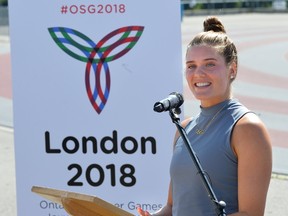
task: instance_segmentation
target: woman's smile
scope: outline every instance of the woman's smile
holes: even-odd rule
[[[209,82],[197,82],[196,84],[195,82],[195,87],[201,88],[210,86],[212,84]]]

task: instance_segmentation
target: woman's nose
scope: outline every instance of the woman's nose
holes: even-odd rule
[[[205,76],[205,71],[203,67],[201,66],[199,67],[197,67],[194,71],[194,76]]]

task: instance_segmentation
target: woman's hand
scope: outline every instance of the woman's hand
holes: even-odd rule
[[[138,207],[137,210],[140,216],[151,216],[151,215],[148,211],[144,211],[141,207]]]

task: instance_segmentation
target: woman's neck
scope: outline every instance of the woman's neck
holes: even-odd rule
[[[213,106],[222,102],[233,98],[232,95],[232,94],[226,97],[220,98],[215,99],[217,98],[215,98],[214,100],[212,99],[206,100],[202,100],[200,101],[201,107],[206,108]]]

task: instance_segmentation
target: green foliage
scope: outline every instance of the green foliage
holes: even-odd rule
[[[239,1],[235,3],[235,7],[237,8],[241,8],[242,6],[242,1]]]
[[[197,3],[194,7],[193,9],[197,9],[195,10],[200,9],[198,10],[203,9],[204,9],[204,5],[200,3]]]
[[[8,0],[0,0],[0,6],[7,6],[8,4]]]

